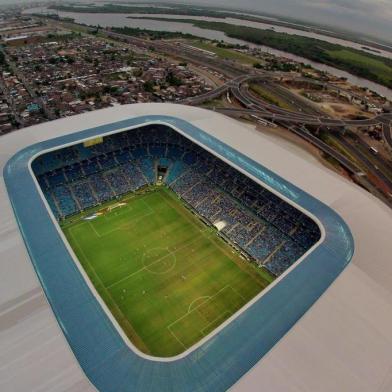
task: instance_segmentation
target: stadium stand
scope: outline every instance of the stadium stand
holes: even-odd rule
[[[219,226],[221,234],[250,258],[266,268],[275,275],[280,275],[320,239],[320,230],[313,220],[268,190],[202,148],[168,127],[154,125],[123,132],[105,137],[102,143],[87,147],[82,144],[71,146],[39,156],[33,163],[33,170],[55,217],[61,219],[119,197],[124,194],[156,182],[158,177],[157,167],[166,167],[166,172],[162,180],[168,186],[194,210],[212,225]]]

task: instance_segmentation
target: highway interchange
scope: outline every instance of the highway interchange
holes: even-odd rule
[[[364,152],[358,150],[342,136],[348,128],[364,129],[376,126],[382,126],[382,134],[387,146],[392,152],[392,113],[384,113],[369,119],[353,120],[346,120],[329,117],[279,85],[273,81],[283,77],[287,77],[289,73],[279,72],[272,72],[255,69],[239,64],[232,60],[222,59],[207,54],[202,51],[172,41],[152,40],[116,33],[109,30],[100,30],[101,34],[107,38],[129,44],[136,48],[146,51],[153,51],[179,59],[200,67],[206,67],[223,75],[229,81],[203,95],[186,99],[180,103],[191,105],[199,105],[218,98],[228,93],[240,104],[232,108],[219,108],[214,110],[234,117],[249,116],[259,122],[271,122],[287,129],[299,136],[333,158],[350,173],[355,181],[375,194],[392,207],[392,167],[379,157],[369,157]],[[253,95],[248,89],[248,84],[252,82],[265,83],[277,94],[290,101],[297,110],[290,111],[264,101],[261,97]],[[327,144],[306,128],[328,129],[348,154],[344,154],[341,150]],[[297,78],[308,82],[321,84],[326,88],[342,90],[341,88],[331,84],[302,77]],[[90,34],[94,29],[83,26]],[[353,97],[363,99],[351,92],[347,92]],[[70,23],[64,23],[65,27],[70,27]],[[367,154],[371,146],[367,146]]]
[[[203,95],[186,99],[180,103],[191,105],[199,105],[217,98],[228,93],[232,95],[242,107],[238,108],[220,108],[215,110],[224,114],[236,117],[243,115],[253,115],[260,119],[267,120],[282,126],[299,136],[333,158],[352,175],[355,181],[377,195],[392,207],[392,180],[381,171],[379,165],[371,162],[365,154],[355,150],[350,143],[344,143],[344,147],[355,159],[355,162],[340,151],[327,144],[309,131],[305,126],[314,126],[344,132],[347,127],[366,128],[382,124],[383,138],[392,151],[392,114],[382,114],[369,119],[357,120],[345,120],[331,118],[322,113],[318,112],[297,97],[292,95],[288,98],[293,102],[298,111],[290,111],[266,102],[250,93],[247,87],[249,83],[253,81],[269,83],[277,78],[287,76],[287,73],[251,70],[232,61],[206,55],[203,51],[193,50],[186,46],[180,46],[176,43],[158,40],[152,41],[116,33],[105,30],[104,32],[108,37],[117,39],[145,49],[153,49],[160,53],[168,54],[200,66],[205,66],[224,75],[229,79],[226,83]],[[325,83],[302,77],[302,79],[312,83]],[[327,88],[338,88],[333,85],[327,84]],[[283,90],[283,94],[289,94],[288,90]],[[281,89],[278,93],[282,93]]]
[[[308,106],[299,99],[290,95],[289,99],[300,111],[295,112],[287,110],[266,102],[250,93],[247,87],[248,82],[263,80],[259,75],[248,75],[235,78],[214,90],[202,96],[188,99],[183,103],[190,104],[199,104],[217,98],[225,93],[230,92],[235,99],[244,107],[240,108],[219,108],[215,110],[227,115],[237,117],[243,115],[250,115],[257,119],[264,119],[280,125],[296,134],[339,162],[344,168],[354,176],[357,182],[376,193],[386,202],[391,205],[392,195],[392,181],[384,172],[363,153],[352,146],[342,135],[348,127],[367,128],[372,126],[381,125],[384,139],[392,150],[392,114],[381,114],[369,119],[357,120],[347,120],[330,118],[321,113],[316,113],[314,109]],[[355,158],[355,163],[343,154],[330,146],[311,133],[305,126],[310,126],[330,129],[339,142],[350,155]],[[366,172],[375,180],[377,189],[373,189],[375,184],[366,184]],[[388,165],[387,170],[392,174],[392,169]]]
[[[391,128],[392,114],[387,113],[378,115],[370,119],[356,120],[350,120],[336,119],[324,116],[321,114],[305,114],[306,107],[302,101],[296,100],[296,105],[302,111],[293,112],[255,98],[243,84],[264,79],[259,75],[247,75],[238,77],[227,82],[223,85],[212,91],[203,95],[184,100],[183,103],[194,105],[216,98],[229,91],[246,109],[232,109],[235,111],[241,110],[245,113],[257,113],[259,116],[269,120],[280,121],[286,121],[294,124],[311,125],[316,125],[330,127],[345,127],[349,126],[358,127],[367,127],[382,124],[384,133],[392,149]],[[265,79],[269,78],[269,75],[265,75]],[[228,113],[231,109],[227,109]]]

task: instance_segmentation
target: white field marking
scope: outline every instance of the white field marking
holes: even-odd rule
[[[208,231],[208,227],[202,229],[192,220],[187,216],[187,214],[180,213],[181,215],[182,216],[195,227],[198,231],[203,232]],[[160,194],[159,195],[163,200],[170,208],[175,209],[167,199]],[[180,203],[183,207],[184,202],[181,200],[179,200]]]
[[[79,249],[89,267],[99,283],[101,284],[103,288],[107,293],[112,300],[115,305],[115,307],[119,310],[120,314],[123,314],[117,303],[112,297],[110,293],[107,289],[98,275],[95,270],[95,268],[93,268],[83,249],[79,244],[77,240],[72,233],[71,231],[70,234],[74,241],[76,245]]]
[[[98,238],[101,238],[101,236],[97,231],[90,221],[87,222],[92,230]]]
[[[102,215],[102,218],[106,220],[110,220],[114,217],[122,216],[128,213],[129,212],[134,210],[134,208],[129,205],[125,203],[125,205],[114,208],[110,210]],[[110,206],[106,207],[109,208],[110,208]]]
[[[137,223],[138,221],[143,219],[148,216],[154,214],[154,210],[153,210],[149,207],[147,203],[146,204],[150,211],[133,219],[128,222],[118,226],[104,233],[100,234],[96,229],[91,221],[88,221],[88,223],[98,238],[101,238],[114,232],[117,231],[123,230],[125,228]]]
[[[33,160],[47,152],[56,150],[62,147],[71,146],[89,139],[87,137],[76,142],[67,143],[41,151],[32,156],[28,163],[28,169],[42,201],[46,208],[52,222],[57,231],[71,255],[73,260],[93,294],[127,346],[137,355],[142,358],[152,361],[169,362],[177,361],[186,357],[191,353],[201,358],[203,355],[203,350],[195,351],[196,349],[201,347],[236,318],[247,310],[250,306],[258,301],[277,285],[301,263],[310,254],[325,241],[326,235],[326,230],[319,218],[302,207],[280,192],[275,190],[269,185],[232,162],[215,151],[187,134],[182,130],[176,126],[160,119],[157,123],[166,125],[182,135],[185,136],[193,142],[232,166],[236,169],[284,200],[315,221],[321,232],[321,239],[315,244],[290,267],[285,272],[266,287],[233,316],[224,322],[212,333],[182,353],[172,357],[157,357],[143,353],[130,341],[96,290],[76,256],[52,211],[34,175],[32,168],[32,164]],[[113,130],[102,135],[105,136],[125,131],[133,130],[140,127],[140,123],[130,127],[126,127]],[[142,124],[145,125],[156,125],[157,121],[152,120]]]
[[[138,197],[141,201],[142,200],[147,196],[150,194],[148,193],[142,193],[140,194],[136,193],[137,191],[138,190],[134,191],[131,190],[123,196],[121,198],[118,202],[123,202],[130,201]]]
[[[112,301],[115,307],[119,313],[124,318],[130,323],[130,321],[124,314],[118,304],[117,301],[115,301],[107,287],[105,286],[93,267],[90,263],[83,250],[80,246],[78,242],[71,232],[70,233],[71,236],[75,242],[76,246],[80,249],[81,253],[82,254],[93,273],[96,278],[102,286],[103,289],[107,294]],[[109,310],[111,315],[113,316],[113,311]],[[122,327],[120,327],[122,331],[123,331]]]
[[[105,287],[97,274],[95,270],[90,263],[83,249],[71,231],[70,229],[70,234],[75,244],[80,251],[87,264],[88,264],[90,268],[93,272],[98,281],[102,284],[103,287]],[[73,229],[73,228],[74,227],[70,228]]]
[[[149,211],[146,213],[142,215],[135,217],[134,219],[127,223],[125,223],[114,228],[102,234],[98,233],[94,226],[94,222],[89,221],[88,223],[90,224],[94,231],[96,235],[100,238],[104,237],[103,236],[111,234],[113,232],[122,230],[125,227],[127,227],[148,216],[153,214],[154,210],[142,199],[141,200],[147,207]],[[121,215],[125,215],[125,213],[135,210],[132,208],[128,209],[130,210],[125,210],[123,214]],[[105,218],[108,220],[107,216]]]
[[[133,211],[135,209],[130,204],[126,203],[125,204],[120,210],[122,212],[118,212],[120,211],[116,209],[111,210],[102,216],[102,218],[106,220],[110,220],[113,216],[117,216],[116,217],[125,215],[129,212]],[[121,230],[123,227],[129,225],[127,224],[121,225],[116,228],[103,234],[99,234],[91,221],[88,221],[88,222],[94,231],[96,235],[100,238],[105,235],[110,233],[116,230]],[[138,199],[148,207],[149,213],[153,213],[153,210],[143,198]],[[135,198],[137,196],[133,195],[130,197],[122,199],[120,203],[125,201],[125,200],[129,201]],[[137,219],[142,218],[150,214],[145,214],[134,218]]]
[[[207,334],[204,331],[209,328],[211,324],[215,323],[217,320],[221,318],[224,319],[224,317],[228,314],[230,317],[231,312],[227,310],[225,311],[219,315],[213,320],[207,324],[204,328],[199,331],[205,336]]]
[[[177,262],[177,258],[175,252],[171,252],[164,248],[160,247],[155,247],[148,250],[160,249],[164,249],[168,252],[166,255],[155,261],[149,265],[145,265],[146,255],[146,251],[143,255],[143,259],[142,263],[147,271],[153,274],[162,275],[160,274],[165,274],[172,271],[175,267]],[[165,271],[161,272],[156,272],[152,270],[149,269],[150,266],[155,264],[156,261],[161,261],[165,259],[165,258],[171,256],[175,257],[173,258],[174,262],[170,267],[170,268]]]
[[[140,200],[145,204],[150,211],[154,211],[154,210],[150,205],[145,199],[146,198],[141,198]]]
[[[182,345],[185,350],[187,349],[187,346],[185,345],[184,344],[176,335],[170,328],[170,326],[168,327],[167,328],[174,338]]]
[[[207,300],[211,298],[211,296],[203,296],[199,297],[192,301],[188,308],[188,312],[186,313],[190,313],[191,312],[191,308],[193,304],[197,301],[201,299],[207,299]],[[206,302],[207,301],[203,301],[202,303]]]
[[[201,239],[201,237],[196,237],[189,243],[168,253],[168,254],[156,260],[152,263],[149,266],[149,267],[159,262],[163,259],[167,257],[172,254],[174,254],[179,251],[186,248],[192,244],[194,242]],[[114,286],[130,278],[140,272],[144,270],[148,270],[145,266],[134,272],[114,283],[108,286],[107,288],[110,289]]]
[[[230,285],[231,289],[239,296],[246,302],[247,302],[244,296]]]
[[[180,321],[196,310],[203,305],[217,297],[219,294],[221,292],[227,288],[231,286],[227,285],[225,286],[214,294],[213,296],[210,296],[210,298],[198,305],[193,309],[189,312],[186,313],[182,316],[177,319],[168,326],[168,328],[170,328],[178,322]]]

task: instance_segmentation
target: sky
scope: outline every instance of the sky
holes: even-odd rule
[[[200,0],[197,2],[214,5],[220,4],[233,7],[243,8],[247,8],[299,19],[315,23],[337,27],[341,29],[354,31],[360,34],[369,34],[392,42],[392,0],[232,0],[228,1],[216,0]]]
[[[207,5],[230,7],[253,10],[285,16],[313,22],[319,24],[337,27],[341,29],[354,31],[360,34],[371,35],[392,42],[392,0],[195,0],[191,1],[187,0],[176,0],[182,3],[195,3]],[[14,3],[31,2],[34,0],[0,0],[0,4],[9,3]],[[86,2],[94,2],[94,0],[83,0]],[[159,0],[169,2],[171,0]],[[116,0],[105,0],[108,2]]]

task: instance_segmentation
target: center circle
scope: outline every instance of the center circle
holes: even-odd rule
[[[146,250],[143,256],[143,265],[147,271],[156,274],[164,274],[169,272],[175,267],[176,263],[176,255],[168,249],[160,247],[152,248]]]

